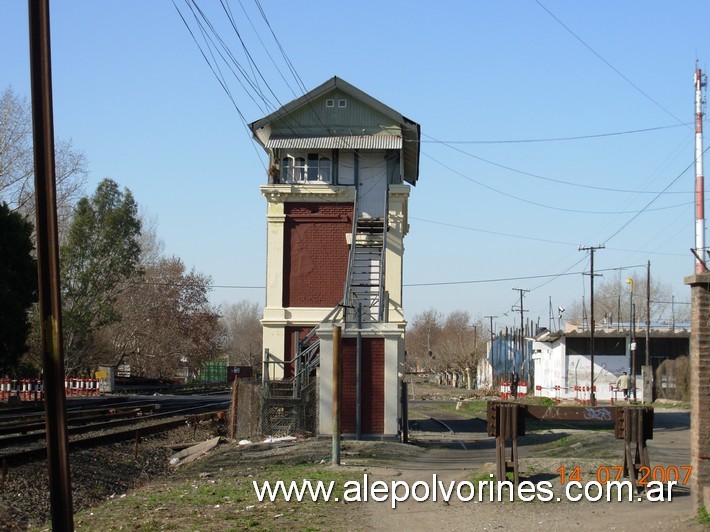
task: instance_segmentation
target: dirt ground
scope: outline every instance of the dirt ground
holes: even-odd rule
[[[410,402],[410,443],[343,440],[341,465],[330,465],[331,439],[307,439],[282,445],[260,444],[242,447],[236,442],[225,443],[199,460],[166,475],[111,496],[104,502],[81,512],[75,518],[75,530],[185,530],[218,531],[251,529],[263,531],[280,530],[359,531],[372,530],[443,531],[466,530],[708,530],[694,518],[688,486],[675,487],[670,502],[652,502],[636,495],[631,502],[570,502],[565,499],[561,478],[562,467],[568,477],[577,469],[582,481],[596,480],[597,473],[622,465],[623,442],[615,439],[608,423],[604,429],[561,423],[531,425],[519,448],[521,481],[550,483],[551,501],[481,501],[462,502],[457,499],[418,502],[410,498],[393,509],[388,502],[326,502],[310,503],[257,501],[252,485],[254,481],[285,479],[319,478],[363,482],[366,474],[370,485],[376,481],[432,484],[434,474],[441,483],[466,481],[477,485],[495,471],[495,440],[487,435],[484,402],[462,402],[459,409],[445,393],[434,395],[424,388],[428,399]],[[653,438],[649,443],[651,466],[680,467],[689,465],[689,416],[687,410],[656,409]]]
[[[539,431],[522,439],[520,450],[521,480],[551,482],[556,496],[549,502],[531,501],[499,502],[479,501],[461,502],[454,496],[448,503],[407,501],[392,509],[389,503],[368,503],[361,505],[352,529],[449,531],[466,529],[489,530],[703,530],[709,527],[694,520],[688,486],[673,487],[671,502],[652,502],[642,497],[633,497],[633,502],[570,502],[566,500],[560,477],[560,467],[564,466],[567,474],[579,465],[583,481],[596,480],[597,472],[623,464],[623,442],[614,439],[610,431],[581,430],[559,427],[552,429]],[[484,421],[453,409],[443,410],[439,403],[414,402],[410,405],[415,429],[411,434],[411,439],[428,449],[423,452],[405,456],[385,466],[373,468],[368,476],[386,481],[401,480],[412,484],[418,481],[430,481],[435,473],[442,482],[484,479],[495,470],[495,450],[492,439],[486,435]],[[689,417],[686,410],[657,410],[653,441],[649,442],[651,466],[680,467],[689,465]],[[443,430],[440,423],[433,424],[427,417],[435,417],[446,422]]]

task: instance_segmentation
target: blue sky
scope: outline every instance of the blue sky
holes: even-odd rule
[[[430,307],[440,311],[467,310],[474,316],[497,315],[496,326],[517,324],[518,287],[525,290],[526,317],[547,324],[549,304],[567,306],[589,294],[589,267],[588,255],[577,247],[606,244],[595,256],[595,269],[627,268],[606,274],[594,282],[641,273],[650,259],[653,278],[669,285],[677,302],[690,299],[682,278],[693,273],[694,222],[693,77],[696,59],[704,70],[710,55],[707,27],[710,4],[704,1],[566,1],[556,0],[335,2],[325,1],[283,2],[260,0],[263,11],[301,81],[309,91],[335,74],[422,125],[420,180],[410,197],[410,233],[406,239],[404,304],[408,319]],[[86,151],[91,175],[87,194],[106,176],[131,189],[142,208],[155,218],[167,251],[214,279],[214,304],[244,300],[263,302],[265,269],[265,202],[258,189],[266,181],[264,152],[253,143],[237,110],[209,68],[178,13],[191,17],[185,0],[69,1],[51,3],[55,135]],[[228,0],[238,29],[260,73],[253,74],[270,102],[254,101],[221,63],[224,81],[248,123],[302,94],[254,0]],[[0,90],[10,87],[29,98],[29,62],[26,0],[6,0],[0,9]],[[239,62],[252,75],[240,43],[219,1],[197,2]],[[537,277],[567,272],[558,278]]]

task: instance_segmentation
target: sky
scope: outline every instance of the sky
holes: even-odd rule
[[[247,300],[264,304],[266,203],[258,188],[266,182],[266,153],[252,140],[247,125],[336,75],[422,126],[420,180],[411,191],[404,263],[404,307],[407,320],[430,308],[445,314],[462,309],[477,319],[495,315],[494,328],[519,325],[520,288],[526,317],[547,327],[551,313],[590,296],[590,253],[580,247],[605,246],[594,252],[595,285],[643,275],[649,260],[653,279],[667,286],[676,304],[690,301],[684,277],[693,274],[694,220],[694,68],[706,70],[710,55],[707,27],[710,3],[702,0],[667,1],[563,0],[333,2],[329,1],[208,0],[76,0],[50,2],[55,136],[84,151],[89,162],[88,196],[106,176],[132,191],[141,209],[154,219],[166,251],[213,279],[212,303],[219,306]],[[27,1],[4,0],[0,9],[0,85],[30,98]],[[224,44],[224,49],[209,46],[195,20],[196,5]]]

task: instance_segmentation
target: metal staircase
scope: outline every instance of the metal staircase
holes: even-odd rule
[[[384,288],[384,267],[386,236],[386,222],[384,218],[360,217],[356,221],[352,237],[345,304],[349,321],[357,319],[357,312],[361,311],[361,322],[377,322],[382,321],[384,308],[383,300]]]

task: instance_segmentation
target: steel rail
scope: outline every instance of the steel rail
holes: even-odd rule
[[[224,409],[192,415],[182,415],[160,422],[79,439],[70,440],[68,444],[69,451],[91,448],[133,439],[138,440],[142,437],[163,432],[189,424],[211,419],[216,415],[224,415]],[[17,465],[40,459],[46,458],[47,453],[46,445],[30,449],[26,449],[0,454],[0,464]]]

